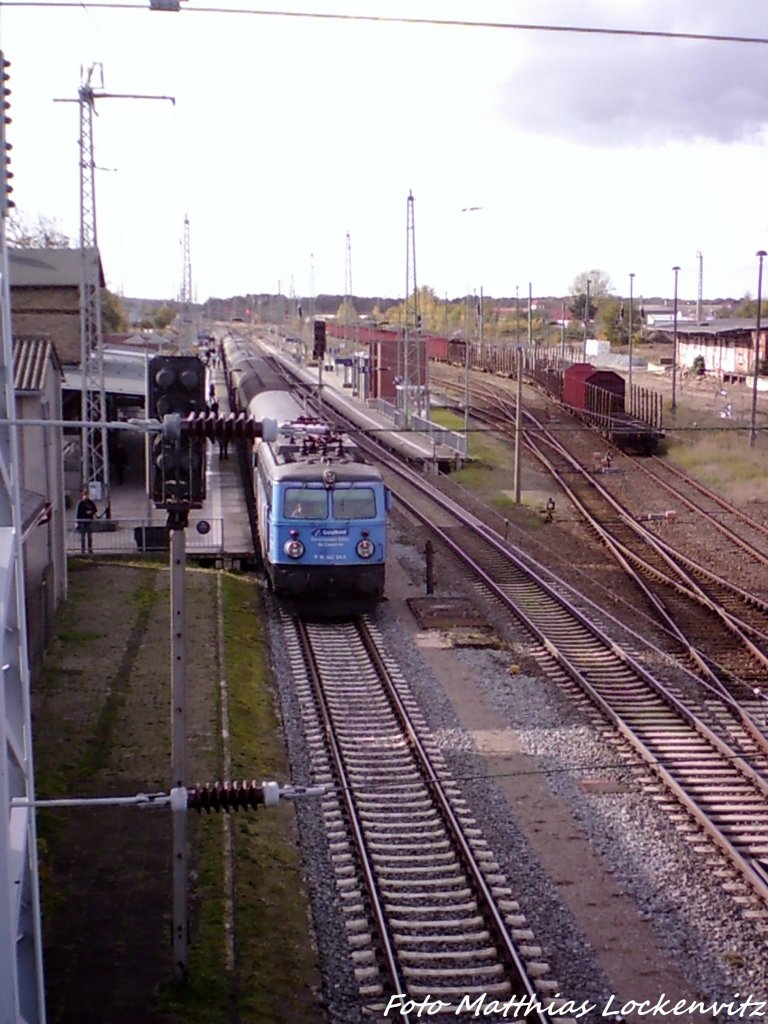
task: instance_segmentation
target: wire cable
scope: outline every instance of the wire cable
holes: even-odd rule
[[[768,37],[639,29],[606,28],[591,26],[536,24],[411,17],[365,14],[345,14],[328,12],[286,11],[246,8],[182,7],[186,13],[240,15],[371,23],[490,29],[508,31],[522,31],[638,38],[649,38],[745,44],[768,45]],[[90,10],[147,10],[144,5],[114,2],[88,3],[83,0],[67,0],[60,2],[53,0],[0,0],[0,7],[61,8],[76,8]]]

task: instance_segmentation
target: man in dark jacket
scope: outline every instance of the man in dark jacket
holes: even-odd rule
[[[87,490],[83,490],[81,497],[76,508],[75,516],[77,524],[77,529],[80,534],[81,542],[81,551],[84,555],[86,551],[86,542],[88,552],[92,554],[93,548],[93,522],[97,515],[97,507],[95,503],[89,496]]]

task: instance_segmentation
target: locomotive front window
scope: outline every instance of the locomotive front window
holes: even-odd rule
[[[349,489],[337,489],[332,492],[333,498],[333,518],[343,520],[373,519],[376,514],[376,506],[374,490],[370,488],[351,488]]]
[[[325,490],[294,487],[288,487],[285,491],[283,513],[286,518],[305,520],[311,520],[326,519],[328,515],[327,496]]]

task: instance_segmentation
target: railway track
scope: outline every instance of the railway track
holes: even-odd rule
[[[755,689],[768,692],[768,602],[685,555],[644,524],[554,437],[547,427],[530,415],[527,420],[536,425],[536,432],[526,432],[525,446],[566,492],[576,509],[614,558],[645,595],[649,605],[684,650],[686,656],[703,676],[719,685],[725,681],[733,696],[749,700]],[[477,390],[480,407],[475,413],[507,435],[515,412],[509,393],[492,385],[481,385]],[[740,548],[768,564],[768,558],[757,548],[737,535],[708,512],[686,499],[686,504],[701,517],[703,530],[718,529]],[[701,486],[701,492],[714,504],[717,497]],[[679,489],[668,486],[669,492],[684,499]],[[744,521],[757,529],[761,526],[745,515]],[[689,479],[678,473],[679,480]]]
[[[403,1021],[419,1016],[407,1006],[429,1000],[431,1019],[446,1019],[479,1004],[487,1010],[517,1000],[531,1009],[525,1019],[551,1020],[543,1007],[564,1008],[562,999],[505,878],[431,737],[412,695],[372,623],[366,618],[337,625],[307,623],[282,615],[283,628],[317,777],[334,785],[323,806],[362,1001],[371,1019],[379,1019],[389,1007]]]
[[[469,569],[478,586],[512,614],[537,641],[539,659],[550,675],[575,685],[610,722],[640,763],[655,774],[664,791],[658,798],[666,805],[684,807],[692,834],[718,846],[743,881],[736,885],[739,899],[756,919],[765,915],[768,898],[768,759],[766,750],[764,702],[755,701],[753,717],[720,687],[704,684],[690,676],[690,686],[680,689],[644,667],[635,655],[619,647],[609,634],[580,611],[580,602],[527,555],[516,552],[492,530],[435,489],[430,483],[372,444],[377,459],[392,470],[393,488],[402,507],[432,530]],[[657,649],[654,658],[663,664],[666,655]]]

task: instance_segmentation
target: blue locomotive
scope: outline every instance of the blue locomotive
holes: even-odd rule
[[[274,441],[256,441],[254,474],[259,542],[263,564],[274,592],[311,610],[331,614],[348,614],[369,610],[377,604],[384,592],[389,494],[378,469],[368,463],[349,437],[317,419],[304,415],[299,404],[288,391],[261,391],[248,401],[248,413],[258,419],[270,418],[278,423],[278,438]]]

